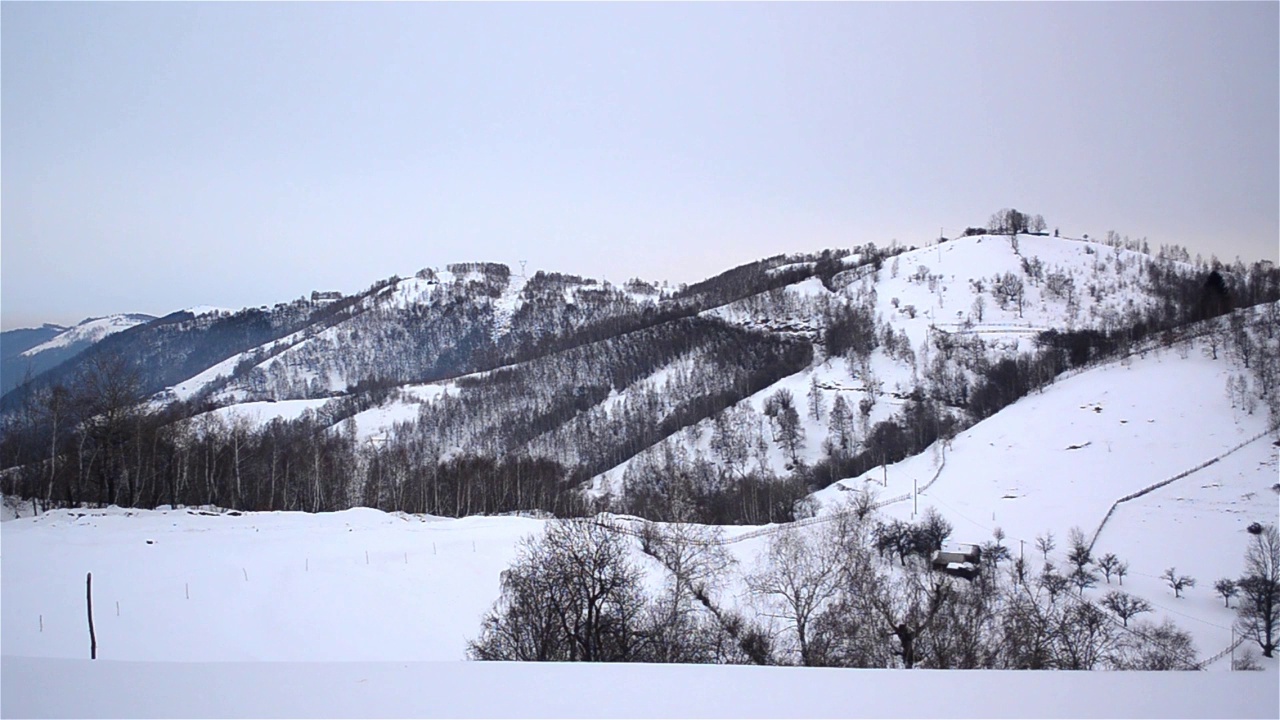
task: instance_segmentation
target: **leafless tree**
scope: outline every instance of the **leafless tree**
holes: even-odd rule
[[[1280,534],[1275,525],[1266,525],[1259,534],[1253,535],[1245,556],[1245,575],[1237,582],[1241,599],[1239,604],[1237,626],[1243,633],[1257,641],[1265,657],[1272,657],[1277,644],[1277,630],[1280,623]]]
[[[630,560],[624,537],[590,520],[562,520],[549,522],[542,538],[526,538],[520,545],[515,563],[501,577],[502,595],[484,619],[481,637],[469,643],[468,653],[473,659],[494,660],[622,661],[637,658],[646,638],[640,625],[645,604],[640,572]]]
[[[1128,620],[1141,613],[1152,611],[1151,605],[1145,600],[1131,595],[1122,591],[1114,590],[1107,593],[1101,601],[1102,606],[1112,612],[1122,620],[1123,624],[1127,627]]]
[[[789,528],[774,535],[761,567],[747,577],[747,583],[753,594],[763,600],[767,616],[782,620],[795,635],[801,664],[813,665],[810,649],[810,625],[817,615],[836,594],[839,580],[839,558],[826,543],[810,543],[802,529]]]
[[[1175,566],[1166,569],[1160,577],[1168,583],[1175,593],[1175,598],[1180,597],[1180,593],[1185,589],[1195,587],[1196,582],[1193,577],[1185,575],[1177,575]]]
[[[917,661],[917,643],[922,636],[930,631],[944,606],[953,596],[952,577],[926,570],[927,561],[914,556],[897,579],[882,576],[867,590],[869,604],[883,622],[883,626],[898,639],[897,653],[906,669],[912,669]]]
[[[1098,559],[1097,564],[1098,568],[1102,571],[1108,584],[1110,584],[1111,576],[1116,573],[1117,569],[1121,562],[1115,554],[1111,553],[1107,553]]]
[[[1048,563],[1048,554],[1056,547],[1053,532],[1047,531],[1042,535],[1036,537],[1036,546],[1042,553],[1043,560]]]
[[[1224,598],[1225,607],[1230,608],[1229,600],[1238,594],[1239,589],[1235,580],[1224,578],[1218,580],[1214,586],[1215,591]]]

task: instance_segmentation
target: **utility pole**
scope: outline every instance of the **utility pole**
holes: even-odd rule
[[[913,477],[913,521],[918,511],[918,483],[917,479]]]

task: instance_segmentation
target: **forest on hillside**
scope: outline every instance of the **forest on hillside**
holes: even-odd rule
[[[1280,353],[1272,352],[1280,322],[1280,271],[1271,264],[1187,263],[1186,251],[1175,247],[1125,260],[1121,252],[1151,250],[1115,236],[1114,266],[1138,277],[1147,302],[1039,333],[1031,347],[1002,352],[975,334],[933,326],[919,347],[875,309],[876,282],[883,272],[898,278],[900,246],[767,258],[666,295],[637,279],[623,289],[571,276],[541,273],[526,281],[517,311],[506,316],[494,303],[512,283],[505,265],[475,264],[450,267],[463,280],[445,285],[425,270],[409,283],[393,277],[360,294],[320,306],[303,301],[233,314],[195,317],[178,314],[110,336],[76,358],[5,395],[0,455],[4,492],[52,507],[91,504],[145,507],[210,504],[240,510],[336,510],[356,506],[453,516],[536,511],[567,517],[608,509],[658,520],[756,524],[794,519],[800,498],[835,481],[905,458],[991,415],[1069,370],[1096,365],[1145,347],[1169,347],[1194,335],[1241,362],[1240,402],[1280,419]],[[1017,313],[1029,288],[1073,312],[1108,289],[1024,256],[1022,273],[971,280],[977,297],[967,322],[981,322],[984,302]],[[774,391],[759,413],[739,403],[818,360],[839,359],[862,377],[868,390],[856,404]],[[352,417],[402,396],[408,383],[448,381],[444,393],[374,440],[357,438]],[[299,398],[325,401],[297,419],[256,424],[207,412],[226,402]],[[221,361],[235,368],[184,400],[164,389]],[[913,382],[883,389],[870,369],[873,353],[901,364]],[[624,491],[600,496],[582,492],[589,480],[626,462]],[[690,456],[678,438],[707,429],[710,450]],[[908,280],[941,296],[943,280],[922,266]],[[902,411],[872,423],[876,399],[892,392]],[[822,422],[824,437],[805,439],[800,419],[808,413]],[[815,280],[832,293],[802,296],[789,288]],[[765,461],[769,447],[781,447],[786,459],[785,471]],[[806,441],[818,448],[818,460],[802,460]]]

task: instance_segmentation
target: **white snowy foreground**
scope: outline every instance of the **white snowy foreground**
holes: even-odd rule
[[[1264,672],[1122,673],[913,671],[693,666],[480,663],[463,661],[467,639],[479,633],[481,615],[499,594],[499,573],[510,564],[519,537],[541,531],[543,521],[511,517],[443,519],[390,514],[364,509],[333,513],[224,513],[187,510],[60,510],[2,523],[0,714],[4,717],[981,717],[1278,717],[1280,684],[1272,662]],[[99,660],[90,662],[85,602],[85,575],[92,571]],[[766,540],[761,538],[731,546],[745,565]]]
[[[1139,718],[1278,717],[1277,678],[1273,673],[1091,673],[995,671],[861,670],[789,667],[430,662],[296,663],[172,663],[4,658],[1,713],[5,717],[527,717],[531,718],[696,717],[716,718],[797,717],[1130,717]]]

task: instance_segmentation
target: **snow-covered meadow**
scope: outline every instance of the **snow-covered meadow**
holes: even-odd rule
[[[195,510],[58,511],[3,523],[3,716],[53,717],[335,717],[518,716],[531,717],[855,717],[943,716],[966,717],[1274,717],[1278,708],[1275,666],[1262,673],[1093,673],[857,670],[699,666],[476,663],[462,662],[466,640],[477,635],[480,616],[498,594],[498,575],[512,559],[517,538],[540,530],[541,520],[506,517],[451,520],[402,516],[364,510],[315,515],[296,513],[232,514]],[[85,606],[85,575],[92,571],[98,660],[90,662]],[[764,543],[764,537],[729,545],[745,564]]]

